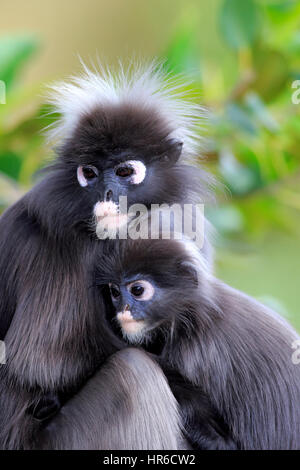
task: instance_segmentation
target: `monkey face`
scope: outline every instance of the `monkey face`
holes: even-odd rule
[[[153,205],[204,202],[209,196],[210,181],[205,171],[179,163],[182,152],[186,159],[199,157],[200,146],[199,125],[206,112],[200,106],[192,102],[181,82],[165,74],[161,65],[152,63],[146,66],[120,68],[116,75],[104,70],[92,72],[85,65],[83,75],[68,82],[54,85],[49,101],[61,118],[49,130],[50,139],[54,139],[58,159],[50,168],[52,174],[32,194],[30,205],[35,209],[46,228],[55,232],[55,236],[64,236],[72,229],[71,236],[80,231],[85,235],[90,230],[102,233],[100,223],[106,222],[114,228],[126,222],[120,201],[121,196],[126,198],[127,207],[126,212],[133,214],[136,209],[132,205],[139,204],[148,210]]]
[[[123,105],[115,108],[98,109],[81,119],[72,137],[67,140],[60,150],[60,156],[66,171],[74,184],[74,197],[80,194],[81,202],[80,218],[95,218],[97,223],[109,221],[113,225],[119,225],[124,223],[128,220],[122,215],[128,211],[133,204],[142,204],[148,209],[153,204],[181,202],[184,186],[182,174],[176,166],[182,150],[182,143],[170,138],[169,131],[153,111],[137,109],[132,107]],[[125,212],[120,209],[120,197],[126,198],[126,207]]]
[[[198,256],[197,251],[194,255],[190,248],[185,243],[174,240],[128,240],[110,242],[115,247],[113,251],[108,249],[109,254],[102,251],[97,263],[95,284],[104,288],[108,285],[113,309],[109,307],[110,302],[108,299],[108,316],[112,323],[112,327],[118,334],[121,328],[122,335],[131,343],[150,344],[158,332],[170,328],[173,322],[180,318],[183,312],[190,310],[191,305],[195,305],[195,299],[205,290],[205,281],[198,279],[197,260],[193,258]]]
[[[109,287],[112,301],[116,311],[116,318],[121,328],[124,337],[126,337],[129,341],[134,343],[140,340],[149,327],[149,316],[147,316],[147,311],[156,295],[156,288],[152,282],[142,279],[138,279],[118,285],[114,283],[110,283]]]

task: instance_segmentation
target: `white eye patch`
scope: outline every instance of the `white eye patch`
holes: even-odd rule
[[[132,168],[134,172],[132,176],[131,177],[131,183],[134,184],[140,184],[145,179],[146,173],[146,167],[143,162],[136,160],[130,160],[125,163],[127,164]]]
[[[155,290],[151,283],[146,280],[138,280],[140,281],[135,281],[130,283],[126,286],[127,290],[136,298],[136,300],[144,301],[148,301],[152,299],[153,295],[154,297]],[[136,293],[135,289],[137,289]]]
[[[90,183],[92,183],[98,176],[98,169],[95,167],[91,165],[86,165],[84,166],[79,166],[77,169],[77,178],[80,185],[80,186],[85,187]]]
[[[88,185],[87,181],[83,174],[83,170],[82,166],[79,166],[77,169],[77,178],[80,185],[80,186],[85,187]]]

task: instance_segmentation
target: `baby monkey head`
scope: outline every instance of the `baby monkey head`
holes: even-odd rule
[[[110,255],[102,257],[97,265],[96,284],[101,286],[108,285],[113,308],[112,319],[119,327],[124,338],[131,343],[149,343],[160,332],[167,332],[189,312],[193,310],[198,301],[199,291],[203,286],[205,275],[200,273],[199,251],[190,243],[172,240],[129,240],[115,241],[115,249]]]

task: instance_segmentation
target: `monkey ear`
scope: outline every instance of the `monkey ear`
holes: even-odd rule
[[[175,141],[173,145],[172,158],[172,159],[174,163],[178,161],[181,155],[183,146],[183,142],[177,141]]]
[[[170,150],[162,156],[161,160],[165,163],[168,164],[175,164],[179,159],[181,155],[182,151],[183,143],[179,141],[171,140],[170,143]]]
[[[191,262],[189,261],[185,261],[180,263],[179,270],[181,274],[185,279],[189,281],[196,287],[199,285],[199,272],[195,265]]]

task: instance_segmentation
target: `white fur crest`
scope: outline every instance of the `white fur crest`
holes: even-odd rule
[[[144,108],[154,109],[170,127],[170,137],[183,142],[183,156],[189,156],[198,155],[201,139],[199,133],[205,113],[205,109],[188,98],[183,86],[187,84],[182,77],[172,77],[163,70],[163,66],[155,61],[145,65],[139,64],[130,66],[125,69],[121,64],[117,73],[113,74],[107,69],[101,67],[97,70],[90,70],[83,64],[83,74],[78,77],[71,77],[70,82],[61,82],[51,86],[51,92],[48,97],[48,103],[53,106],[53,112],[60,114],[60,119],[53,125],[48,127],[48,133],[50,141],[58,142],[72,135],[81,117],[93,111],[97,106],[129,104],[133,103]]]

